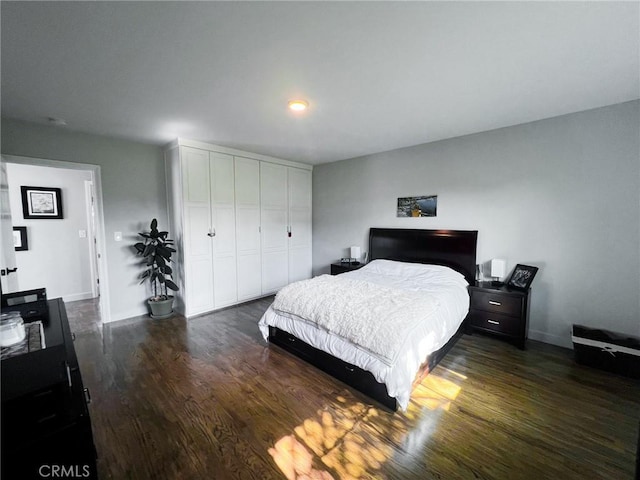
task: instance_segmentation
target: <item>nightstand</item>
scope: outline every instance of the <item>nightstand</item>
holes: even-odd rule
[[[510,290],[505,286],[495,286],[488,282],[476,282],[476,284],[468,287],[470,295],[470,308],[468,325],[471,329],[499,336],[515,344],[520,348],[524,350],[527,337],[529,313],[529,304],[530,288],[528,291]]]
[[[331,275],[335,275],[359,269],[365,265],[364,263],[355,264],[338,262],[331,264]]]

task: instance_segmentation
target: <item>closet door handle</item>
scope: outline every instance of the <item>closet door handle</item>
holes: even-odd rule
[[[215,229],[210,229],[210,231],[206,234],[210,237],[215,237],[216,235]]]

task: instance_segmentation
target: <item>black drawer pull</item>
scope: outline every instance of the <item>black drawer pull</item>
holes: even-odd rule
[[[350,372],[354,372],[355,369],[353,367],[345,366],[345,369]]]
[[[295,338],[291,337],[287,337],[287,339],[291,342],[295,342],[296,340]]]
[[[41,418],[36,422],[39,423],[43,423],[51,420],[57,417],[57,413],[56,415],[55,413]]]
[[[42,392],[39,392],[33,395],[33,398],[36,398],[51,395],[55,392],[54,391],[50,389]]]
[[[83,391],[85,399],[85,403],[88,404],[92,403],[91,402],[91,396],[88,388],[84,388]]]
[[[488,303],[491,305],[497,306],[501,306],[502,304],[501,302],[491,301],[491,299]]]

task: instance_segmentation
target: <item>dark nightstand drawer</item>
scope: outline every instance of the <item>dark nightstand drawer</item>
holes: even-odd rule
[[[498,293],[479,291],[475,291],[471,297],[471,308],[473,309],[506,315],[520,316],[522,312],[522,297],[514,297]]]
[[[520,317],[516,317],[490,312],[474,310],[470,315],[470,322],[475,327],[507,335],[518,335],[522,326],[522,321]]]
[[[481,282],[469,287],[470,301],[470,309],[468,319],[469,332],[476,330],[491,334],[496,334],[516,344],[519,348],[524,349],[527,337],[529,312],[529,300],[530,290],[524,291],[511,290],[504,286],[497,286],[487,282]]]

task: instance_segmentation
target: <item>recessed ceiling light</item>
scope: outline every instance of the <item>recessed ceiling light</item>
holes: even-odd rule
[[[308,102],[307,102],[303,100],[290,100],[288,104],[289,109],[295,111],[303,111],[307,109],[308,107]]]

